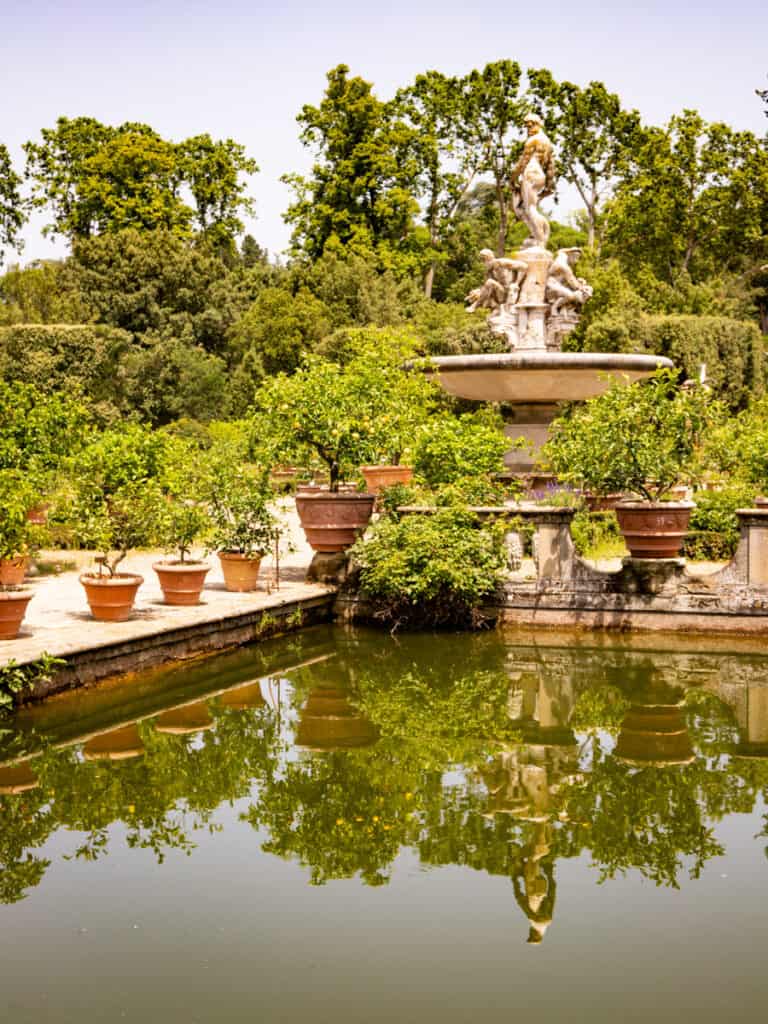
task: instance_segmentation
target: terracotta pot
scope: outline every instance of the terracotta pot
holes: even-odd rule
[[[206,701],[200,701],[164,712],[155,719],[155,727],[158,732],[169,734],[182,735],[195,733],[212,728],[214,723],[207,705]]]
[[[18,636],[27,606],[33,595],[29,590],[17,589],[19,590],[0,591],[0,640],[12,639]]]
[[[584,498],[589,512],[615,510],[619,502],[624,500],[624,493],[615,493],[602,496],[587,493]]]
[[[37,525],[46,525],[48,518],[48,510],[50,506],[47,504],[41,504],[34,507],[27,512],[27,520],[30,524]]]
[[[768,497],[764,496],[757,496],[754,502],[754,506],[761,509],[768,508]]]
[[[262,556],[247,556],[241,553],[222,551],[219,554],[226,590],[233,592],[248,592],[257,590],[259,570]]]
[[[11,558],[0,559],[0,585],[9,586],[17,586],[23,583],[30,561],[29,556],[23,555],[18,555]]]
[[[663,765],[686,764],[695,759],[683,710],[679,705],[633,705],[624,717],[614,752],[617,758],[635,764]]]
[[[95,737],[87,741],[83,748],[83,756],[87,761],[100,760],[122,760],[134,758],[143,755],[145,749],[136,723],[131,723]]]
[[[210,566],[203,563],[159,562],[153,564],[153,568],[157,574],[166,604],[177,605],[196,605],[200,603],[200,596],[207,574],[210,570]]]
[[[616,506],[616,513],[620,528],[631,556],[635,558],[674,558],[678,556],[688,528],[691,512],[694,506],[692,502],[623,502]]]
[[[412,467],[396,465],[377,465],[373,466],[361,466],[360,469],[369,492],[378,496],[383,489],[394,484],[405,484],[409,483],[413,475]]]
[[[351,546],[370,520],[375,499],[374,494],[346,493],[333,494],[326,492],[319,494],[297,494],[296,506],[307,540],[314,551],[328,553],[341,552]]]
[[[88,603],[93,617],[100,621],[124,621],[128,619],[133,606],[138,588],[143,582],[143,577],[137,574],[125,573],[117,573],[112,577],[89,573],[84,573],[78,578],[85,589]]]

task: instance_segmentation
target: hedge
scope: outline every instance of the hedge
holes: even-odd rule
[[[636,314],[625,317],[612,313],[607,313],[590,324],[586,332],[583,348],[588,351],[620,351],[656,354],[668,357],[690,378],[697,380],[701,363],[706,364],[708,381],[717,395],[723,399],[732,411],[744,408],[751,397],[765,394],[768,369],[763,357],[765,341],[756,324],[721,316],[669,315]]]

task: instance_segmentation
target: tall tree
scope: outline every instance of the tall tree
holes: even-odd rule
[[[599,217],[604,200],[615,183],[622,159],[638,139],[640,116],[636,110],[623,110],[619,96],[609,92],[601,82],[593,81],[584,89],[569,82],[557,83],[548,69],[529,69],[528,75],[532,96],[544,119],[547,131],[558,146],[557,159],[560,175],[577,189],[586,210],[588,246],[594,247],[597,240]]]
[[[413,193],[415,171],[413,160],[414,135],[395,115],[392,105],[381,101],[374,95],[371,84],[358,77],[349,77],[349,68],[342,64],[327,73],[328,86],[319,106],[305,105],[297,119],[302,128],[300,138],[304,145],[315,149],[317,158],[309,178],[291,173],[283,178],[294,190],[296,197],[284,217],[293,227],[293,250],[312,259],[319,258],[325,250],[348,246],[359,251],[374,250],[386,255],[408,248],[417,206]]]
[[[768,257],[768,147],[749,132],[737,132],[722,123],[707,124],[696,111],[687,110],[671,119],[666,129],[653,128],[645,130],[617,189],[606,235],[613,253],[620,257],[627,272],[645,264],[661,279],[672,283],[682,271],[697,280],[729,269],[741,270],[745,263]]]
[[[53,129],[42,129],[42,142],[26,142],[27,176],[32,182],[32,203],[39,208],[49,207],[54,217],[44,232],[62,234],[73,241],[130,228],[142,230],[166,229],[183,236],[196,228],[230,238],[243,227],[236,213],[252,209],[240,176],[257,170],[240,145],[230,140],[215,142],[207,135],[197,136],[178,144],[164,139],[148,125],[129,122],[116,128],[87,117],[71,119],[61,117]],[[192,196],[194,207],[184,201],[185,192]]]
[[[19,233],[26,219],[20,192],[21,179],[14,171],[8,150],[4,144],[0,143],[0,267],[3,262],[5,245],[15,248],[20,246]]]
[[[461,150],[469,160],[477,160],[479,172],[489,174],[493,180],[499,211],[499,228],[496,249],[498,255],[504,255],[507,238],[512,199],[510,181],[512,169],[522,150],[522,142],[518,132],[528,108],[526,97],[520,92],[522,72],[519,64],[508,59],[485,65],[482,71],[474,70],[459,82],[459,100],[462,117],[458,133]]]
[[[482,147],[466,145],[464,95],[459,79],[448,77],[437,71],[429,71],[417,76],[412,86],[400,91],[396,97],[399,113],[416,134],[415,156],[418,173],[416,186],[423,203],[423,215],[429,234],[429,262],[424,279],[424,295],[431,297],[438,260],[444,248],[446,235],[484,162],[484,151]]]

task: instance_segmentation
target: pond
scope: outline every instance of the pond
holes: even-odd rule
[[[633,640],[512,634],[390,636],[373,630],[318,627],[247,649],[62,695],[3,720],[0,738],[0,1020],[11,1022],[141,1021],[146,1022],[472,1022],[532,1014],[537,1021],[713,1021],[765,1012],[768,860],[768,655],[750,650],[725,652],[690,638]]]

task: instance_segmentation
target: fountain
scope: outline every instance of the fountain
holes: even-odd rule
[[[482,307],[490,310],[488,324],[495,333],[505,336],[510,352],[501,354],[435,357],[430,360],[430,371],[436,370],[440,387],[459,398],[512,403],[513,420],[505,430],[510,436],[522,438],[530,444],[507,453],[507,468],[516,472],[529,473],[561,403],[588,399],[603,393],[614,379],[629,383],[652,374],[659,366],[672,367],[671,361],[660,356],[606,353],[573,353],[561,351],[563,341],[579,322],[581,306],[592,296],[592,288],[573,271],[581,250],[567,247],[554,254],[547,249],[551,226],[538,208],[539,199],[555,191],[554,151],[538,116],[530,115],[525,122],[527,136],[522,155],[512,171],[513,207],[517,219],[524,223],[530,233],[513,257],[497,257],[487,248],[480,253],[487,274],[483,284],[468,294],[468,313]]]

